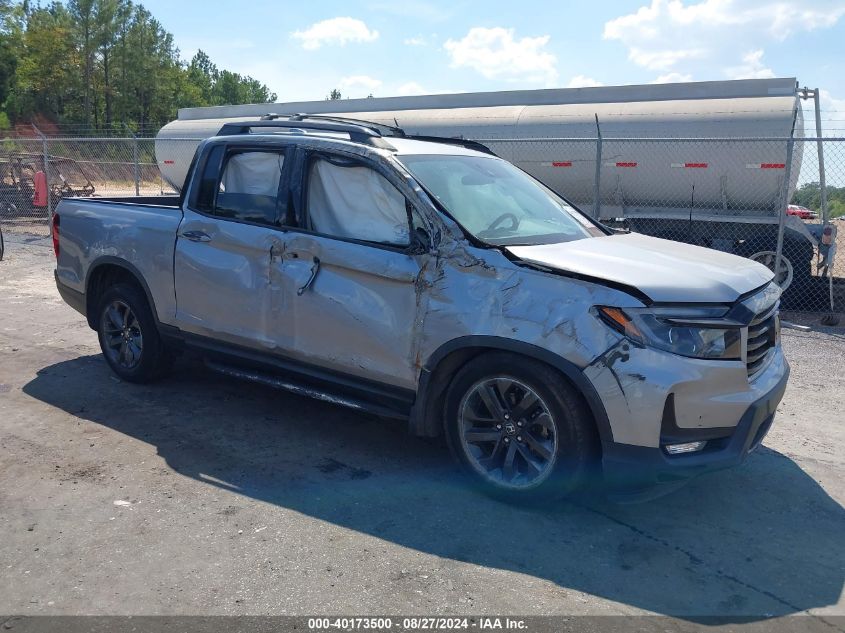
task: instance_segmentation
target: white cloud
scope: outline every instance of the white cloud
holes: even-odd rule
[[[456,68],[466,67],[474,69],[488,79],[553,84],[557,78],[556,57],[545,49],[551,36],[526,37],[515,39],[513,29],[472,27],[465,37],[459,40],[447,40],[444,47],[451,57],[451,67]]]
[[[744,53],[741,65],[725,68],[725,74],[731,79],[744,79],[767,78],[775,77],[773,70],[765,66],[761,60],[765,52],[761,49]]]
[[[782,41],[792,36],[834,26],[845,14],[845,2],[821,0],[652,0],[633,12],[605,22],[603,36],[607,40],[615,40],[627,47],[629,59],[639,66],[667,74],[671,71],[685,75],[694,70],[697,75],[719,69],[729,77],[771,77],[776,72],[762,64],[762,51],[771,43]]]
[[[783,39],[796,32],[832,27],[845,13],[845,5],[831,6],[830,0],[782,0],[775,2],[768,0],[702,0],[696,3],[685,2],[681,0],[652,0],[651,5],[641,7],[634,13],[618,17],[605,23],[604,38],[634,41],[639,39],[660,40],[667,32],[667,27],[688,27],[721,29],[741,25],[762,29],[778,39]]]
[[[692,59],[704,56],[705,51],[700,49],[658,50],[648,50],[635,47],[629,49],[629,59],[638,65],[653,70],[667,70],[675,65],[680,61],[687,59]]]
[[[419,35],[412,37],[404,39],[403,43],[408,46],[427,46],[436,39],[436,35],[432,34],[431,36]]]
[[[569,88],[592,87],[596,87],[605,85],[603,83],[592,78],[581,75],[576,75],[569,81],[566,87]]]
[[[400,85],[396,90],[396,96],[410,96],[428,94],[426,90],[418,83],[412,81]]]
[[[839,115],[837,118],[841,119],[845,118],[845,99],[835,99],[830,92],[824,89],[819,89],[820,99],[820,109],[824,112],[835,113]]]
[[[671,72],[659,76],[649,83],[656,84],[687,82],[692,81],[692,75],[676,72]]]
[[[344,94],[344,96],[356,97],[357,96],[366,96],[383,84],[382,81],[378,79],[365,75],[354,75],[343,77],[339,82],[339,86]],[[346,92],[351,92],[352,94],[347,95]]]
[[[363,21],[349,17],[336,17],[315,23],[305,30],[292,32],[292,37],[300,41],[305,50],[315,50],[326,44],[344,45],[348,43],[370,42],[376,40],[379,36],[378,31],[370,30]]]

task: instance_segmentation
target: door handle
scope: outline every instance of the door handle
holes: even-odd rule
[[[315,256],[313,259],[313,262],[310,275],[308,279],[305,284],[297,289],[297,296],[301,296],[313,283],[316,277],[319,270],[320,264],[319,258]]]
[[[181,237],[194,242],[210,242],[212,238],[208,234],[203,231],[199,230],[194,230],[181,233]]]

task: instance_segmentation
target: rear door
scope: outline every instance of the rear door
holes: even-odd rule
[[[286,150],[277,145],[217,145],[207,153],[204,163],[198,166],[197,181],[185,206],[183,219],[178,232],[175,255],[176,320],[178,327],[188,332],[244,346],[265,350],[288,349],[292,343],[292,331],[284,326],[285,318],[273,318],[286,313],[285,295],[272,289],[276,281],[272,274],[271,262],[284,248],[285,233],[282,227],[287,207]]]
[[[418,301],[415,283],[427,255],[411,245],[413,224],[419,217],[401,192],[375,165],[361,159],[333,153],[302,151],[295,174],[296,226],[291,228],[278,269],[294,316],[295,354],[301,360],[364,379],[406,388],[414,388]]]

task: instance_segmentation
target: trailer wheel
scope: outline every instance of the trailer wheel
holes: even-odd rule
[[[792,283],[794,276],[793,263],[782,253],[779,270],[775,271],[777,256],[776,252],[772,251],[758,251],[747,258],[762,264],[771,270],[775,275],[774,281],[781,287],[782,291],[786,291]]]

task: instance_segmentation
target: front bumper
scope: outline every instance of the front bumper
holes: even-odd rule
[[[789,366],[784,362],[783,374],[772,388],[749,406],[729,435],[710,441],[702,452],[682,455],[667,455],[661,447],[649,447],[611,442],[603,443],[603,470],[610,498],[620,502],[643,501],[661,496],[680,487],[691,478],[706,473],[738,465],[760,444],[770,428],[773,421],[776,409],[784,394],[789,374]],[[696,439],[692,437],[676,439]]]

